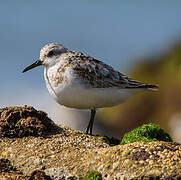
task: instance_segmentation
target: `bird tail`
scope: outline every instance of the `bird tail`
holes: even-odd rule
[[[141,81],[137,81],[130,78],[127,78],[127,82],[126,83],[125,88],[133,89],[137,89],[148,90],[157,91],[159,87],[158,86],[158,85],[149,84],[140,82]]]
[[[124,88],[131,89],[139,89],[142,90],[140,89],[144,90],[148,90],[157,91],[159,87],[158,86],[158,85],[147,84],[138,82],[134,84],[132,83],[131,85],[129,82],[129,86],[127,86]]]
[[[159,87],[158,86],[158,85],[147,84],[143,84],[141,88],[147,89],[148,90],[157,91]]]

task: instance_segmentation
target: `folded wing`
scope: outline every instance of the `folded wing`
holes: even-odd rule
[[[146,84],[132,79],[123,74],[118,71],[115,70],[110,66],[100,61],[93,58],[82,53],[79,53],[72,57],[71,57],[74,63],[73,68],[74,72],[83,82],[85,84],[88,86],[91,86],[91,88],[113,88],[111,87],[120,88],[127,88],[131,89],[138,88],[149,89],[156,90],[158,87],[156,85]]]

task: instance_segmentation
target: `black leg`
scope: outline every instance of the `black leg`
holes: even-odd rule
[[[87,127],[86,134],[88,134],[90,130],[90,136],[91,134],[92,136],[92,132],[94,120],[96,112],[96,110],[95,109],[91,109],[91,117],[89,123]]]

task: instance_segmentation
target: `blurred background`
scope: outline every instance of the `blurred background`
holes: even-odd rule
[[[160,88],[159,92],[147,92],[136,95],[127,102],[117,107],[102,109],[97,113],[94,130],[94,134],[113,136],[121,138],[123,134],[144,123],[153,122],[159,125],[166,130],[174,137],[177,142],[181,142],[181,23],[180,19],[181,15],[181,0],[169,1],[170,0],[147,1],[142,0],[136,1],[108,1],[110,0],[98,1],[94,0],[90,1],[81,0],[71,1],[62,0],[46,1],[26,1],[20,0],[16,1],[6,0],[7,1],[0,1],[0,82],[1,86],[0,91],[0,106],[17,106],[30,105],[47,112],[49,117],[57,123],[66,125],[81,130],[85,130],[89,120],[90,116],[89,112],[65,108],[57,104],[50,95],[46,89],[43,77],[43,68],[38,68],[23,74],[21,72],[24,68],[39,58],[39,51],[45,44],[53,42],[62,43],[70,49],[83,52],[96,58],[101,60],[128,75],[141,81],[152,83],[159,84]]]

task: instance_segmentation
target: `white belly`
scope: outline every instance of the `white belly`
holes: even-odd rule
[[[72,80],[72,81],[60,84],[56,87],[52,84],[51,83],[49,79],[48,78],[46,70],[44,75],[46,82],[47,87],[50,93],[59,104],[72,108],[84,109],[101,108],[106,107],[110,107],[118,105],[129,99],[130,96],[135,93],[134,90],[130,89],[107,88],[88,88],[86,87],[82,84],[77,81]]]
[[[71,87],[70,88],[66,88],[61,90],[62,91],[57,91],[57,95],[56,99],[58,102],[59,103],[68,107],[82,109],[101,108],[106,107],[110,107],[115,106],[122,103],[127,100],[130,96],[129,92],[125,92],[125,90],[111,89],[101,89],[95,88],[91,89]]]

